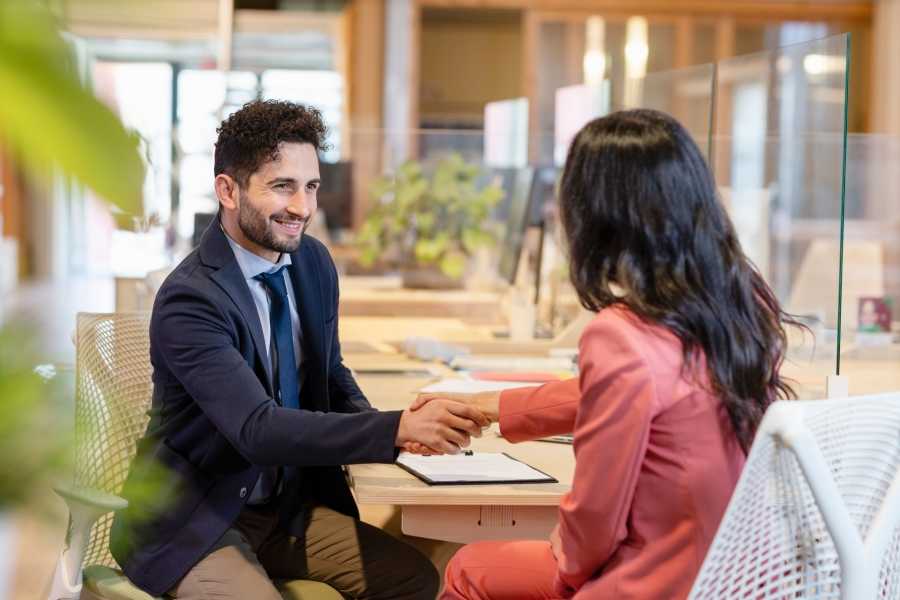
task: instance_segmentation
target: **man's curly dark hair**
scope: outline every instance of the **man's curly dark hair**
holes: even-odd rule
[[[222,122],[217,130],[218,138],[215,146],[214,175],[227,174],[235,179],[241,186],[245,186],[250,176],[265,163],[277,159],[279,144],[286,142],[309,143],[318,151],[327,149],[325,138],[327,130],[319,110],[291,102],[271,100],[261,101],[250,101]]]

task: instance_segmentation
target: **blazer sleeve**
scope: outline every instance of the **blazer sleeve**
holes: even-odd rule
[[[320,466],[375,462],[393,462],[395,454],[394,444],[401,411],[369,412],[354,414],[328,413],[282,408],[268,395],[256,375],[236,348],[234,329],[215,302],[189,284],[173,282],[157,300],[150,330],[154,358],[161,360],[213,424],[250,463],[260,466],[296,465],[301,466]]]
[[[656,391],[650,369],[636,348],[636,342],[615,318],[598,317],[585,331],[580,342],[580,382],[582,393],[575,424],[574,445],[576,464],[572,487],[561,503],[559,517],[561,548],[555,585],[556,591],[564,597],[569,597],[604,566],[627,536],[627,522],[642,462],[647,450],[651,422],[657,409]]]
[[[553,435],[573,433],[580,394],[579,382],[576,377],[567,380],[550,382],[538,387],[515,388],[501,392],[499,402],[499,421],[501,433],[507,441],[516,442],[526,441]]]

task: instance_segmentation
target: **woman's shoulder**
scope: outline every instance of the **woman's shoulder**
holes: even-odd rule
[[[680,367],[682,359],[681,344],[678,338],[664,326],[646,321],[623,304],[616,304],[600,310],[585,328],[582,334],[580,346],[580,354],[596,352],[609,353],[622,353],[640,356],[645,363],[660,364],[670,364],[674,367]]]
[[[603,332],[609,334],[621,334],[641,338],[647,337],[659,338],[668,342],[678,342],[677,337],[662,325],[646,321],[623,304],[615,304],[599,310],[585,328],[584,332]]]

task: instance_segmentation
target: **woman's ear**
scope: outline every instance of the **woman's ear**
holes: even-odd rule
[[[239,206],[239,187],[236,181],[230,175],[224,174],[220,174],[216,176],[214,183],[215,192],[218,200],[222,207],[228,210],[236,210]]]

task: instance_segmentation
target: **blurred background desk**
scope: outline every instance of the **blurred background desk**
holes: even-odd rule
[[[416,318],[429,317],[438,317],[463,318],[470,322],[493,323],[504,321],[501,303],[501,295],[495,292],[460,290],[430,290],[341,288],[340,311],[341,316],[395,317],[399,315]]]

